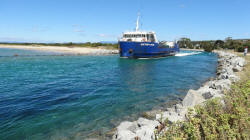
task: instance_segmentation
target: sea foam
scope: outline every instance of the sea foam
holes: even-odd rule
[[[191,52],[189,53],[179,53],[174,56],[176,56],[180,57],[184,56],[195,55],[202,53],[203,52]]]

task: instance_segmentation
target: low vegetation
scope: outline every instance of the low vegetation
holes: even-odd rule
[[[188,38],[182,38],[178,41],[180,48],[197,49],[203,49],[208,52],[210,52],[215,49],[229,49],[233,50],[237,52],[243,52],[245,47],[250,47],[250,39],[242,39],[234,40],[230,37],[229,37],[224,40],[225,41],[221,40],[216,40],[198,41],[192,41]]]
[[[167,130],[156,135],[158,136],[160,140],[171,140],[194,139],[205,139],[210,140],[219,139],[248,140],[250,137],[250,67],[249,63],[250,59],[250,56],[247,56],[248,64],[245,68],[243,72],[240,73],[241,81],[232,85],[231,90],[226,92],[225,95],[224,100],[217,98],[209,100],[202,106],[200,105],[196,106],[194,109],[190,109],[187,117],[187,121],[183,122],[177,122],[169,125],[167,120],[165,121],[167,128]]]
[[[101,42],[93,43],[89,42],[83,43],[74,43],[71,42],[67,43],[0,43],[0,44],[15,45],[26,45],[41,46],[57,46],[61,47],[59,46],[70,47],[96,47],[94,48],[100,47],[104,47],[108,49],[118,49],[118,44],[116,43],[99,43]]]

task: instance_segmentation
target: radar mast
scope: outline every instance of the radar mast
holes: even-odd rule
[[[136,31],[139,31],[139,25],[140,13],[138,13],[138,15],[136,25]]]

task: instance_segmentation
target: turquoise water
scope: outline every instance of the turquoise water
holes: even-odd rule
[[[210,78],[215,76],[217,61],[217,55],[210,53],[202,53],[194,55],[183,55],[172,57],[157,59],[136,60],[132,59],[120,59],[118,55],[98,56],[56,56],[39,52],[29,51],[23,51],[11,49],[0,49],[0,81],[0,136],[1,140],[17,140],[71,139],[83,139],[89,137],[103,136],[107,132],[124,120],[135,120],[142,112],[162,107],[166,103],[183,97],[190,88],[197,88],[204,82]],[[18,53],[18,57],[13,57],[14,53]],[[181,52],[190,54],[191,52]]]

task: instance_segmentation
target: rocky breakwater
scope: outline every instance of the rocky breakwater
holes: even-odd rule
[[[221,51],[215,51],[218,55],[219,59],[218,60],[217,75],[215,79],[207,82],[203,84],[203,86],[196,90],[190,89],[185,97],[181,103],[175,105],[171,108],[167,108],[167,110],[155,115],[155,120],[149,120],[144,118],[140,118],[136,121],[132,122],[125,121],[120,124],[117,128],[115,133],[113,136],[113,140],[154,140],[155,136],[154,131],[160,131],[165,128],[163,123],[167,118],[170,124],[177,121],[185,121],[188,108],[192,108],[196,105],[201,104],[205,101],[212,98],[219,97],[223,97],[226,90],[230,89],[231,84],[241,79],[234,73],[241,71],[246,63],[245,59],[244,59],[233,54]]]

